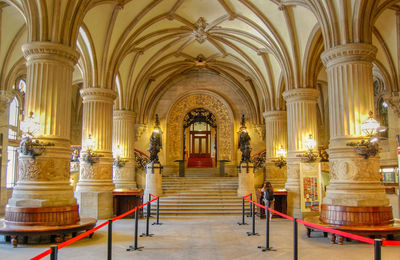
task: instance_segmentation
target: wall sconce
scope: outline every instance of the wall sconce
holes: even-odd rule
[[[376,137],[376,133],[386,131],[386,127],[381,127],[379,123],[373,117],[373,113],[371,110],[369,113],[369,118],[361,124],[361,130],[363,135],[369,139],[364,139],[359,142],[350,142],[345,145],[355,147],[355,151],[358,155],[362,156],[366,159],[375,156],[379,152],[378,137]]]
[[[307,150],[308,151],[302,154],[296,156],[298,157],[302,157],[302,161],[306,163],[311,163],[315,161],[316,161],[319,156],[318,153],[314,153],[314,151],[313,151],[316,146],[316,141],[312,138],[312,134],[309,134],[309,138],[308,136],[305,140],[304,145]]]
[[[285,166],[286,166],[286,160],[285,160],[287,152],[286,151],[283,147],[282,144],[279,150],[278,149],[276,153],[278,157],[278,159],[273,160],[273,161],[277,167],[281,168]]]
[[[89,136],[85,143],[86,150],[82,157],[83,161],[91,165],[99,161],[99,157],[103,157],[104,156],[96,154],[92,151],[97,147],[97,144],[95,140],[93,139],[91,134],[89,134]]]
[[[115,146],[113,150],[113,154],[114,160],[113,165],[119,168],[124,167],[127,160],[121,159],[122,154],[123,156],[123,151],[121,147],[118,144],[116,148]]]
[[[41,155],[45,150],[47,146],[54,146],[54,144],[49,142],[45,143],[34,138],[41,133],[41,127],[37,119],[34,117],[33,112],[30,112],[29,117],[25,118],[21,123],[22,138],[20,144],[20,152],[24,155],[30,156],[34,158]]]

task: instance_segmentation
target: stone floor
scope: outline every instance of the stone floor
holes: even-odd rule
[[[256,230],[261,236],[247,236],[246,232],[251,230],[251,225],[241,226],[235,224],[240,220],[238,216],[197,216],[195,217],[170,217],[161,219],[163,226],[150,226],[150,231],[156,235],[153,237],[139,238],[139,246],[144,246],[143,251],[127,252],[126,248],[133,243],[133,220],[119,220],[113,224],[113,259],[126,259],[130,258],[137,259],[204,259],[208,260],[219,259],[283,259],[293,259],[292,246],[292,223],[283,219],[273,219],[271,225],[271,240],[270,245],[277,251],[263,252],[256,246],[265,244],[265,220],[256,219]],[[307,238],[305,228],[299,224],[299,259],[325,260],[342,259],[358,260],[373,259],[373,246],[357,242],[347,242],[343,245],[331,244],[328,238],[323,238],[322,233],[318,232],[312,233],[313,238]],[[86,260],[97,259],[106,259],[106,251],[107,231],[106,227],[96,232],[92,239],[85,238],[74,244],[60,250],[58,259],[82,259]],[[28,259],[48,249],[49,244],[33,245],[22,245],[14,249],[9,243],[0,242],[0,259]],[[382,252],[382,260],[400,260],[400,247],[383,247]],[[145,219],[139,222],[139,232],[145,231]],[[247,217],[247,222],[251,224],[251,219]]]

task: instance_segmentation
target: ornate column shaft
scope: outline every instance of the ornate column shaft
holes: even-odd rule
[[[135,173],[135,164],[134,143],[135,133],[134,131],[135,127],[136,113],[132,111],[118,110],[113,112],[113,146],[119,146],[122,151],[121,159],[127,160],[122,167],[113,166],[113,180],[116,188],[121,189],[132,189],[136,188]]]
[[[8,91],[0,90],[0,132],[3,136],[1,140],[2,149],[2,153],[1,157],[2,159],[0,162],[1,171],[1,175],[0,184],[1,182],[0,191],[0,214],[4,214],[4,208],[7,203],[7,199],[8,199],[7,195],[6,182],[6,175],[8,159],[7,153],[8,139],[8,134],[9,112],[9,104],[12,99],[14,95]]]
[[[287,181],[285,186],[288,191],[288,214],[298,217],[301,216],[300,197],[300,190],[299,167],[301,159],[296,156],[305,151],[304,142],[307,137],[312,134],[313,139],[318,140],[317,115],[317,99],[319,95],[319,91],[312,88],[302,88],[284,91],[283,96],[286,101],[287,109],[288,137],[287,175]]]
[[[374,105],[373,101],[374,95],[373,90],[372,63],[378,50],[370,44],[347,44],[325,51],[322,55],[322,59],[327,69],[328,77],[330,116],[330,145],[329,149],[330,159],[330,184],[327,188],[326,196],[322,204],[341,206],[388,206],[389,202],[385,194],[385,190],[380,181],[379,172],[379,156],[366,159],[356,154],[353,147],[346,146],[347,143],[361,140],[361,123],[368,119],[368,111],[374,111]]]
[[[274,162],[271,161],[277,158],[276,152],[281,146],[287,151],[287,111],[268,111],[263,114],[265,119],[266,135],[266,172],[265,181],[270,181],[274,188],[284,188],[286,181],[286,166],[280,168],[276,166]]]
[[[73,68],[77,61],[79,54],[73,49],[67,46],[50,42],[33,42],[26,44],[22,47],[27,63],[27,89],[25,99],[25,117],[33,111],[35,118],[39,119],[41,128],[37,139],[42,142],[55,144],[47,147],[43,154],[35,157],[20,154],[19,161],[19,174],[18,181],[13,190],[12,196],[8,203],[6,210],[6,220],[12,222],[24,222],[25,217],[18,213],[14,212],[14,209],[24,207],[28,208],[55,207],[64,207],[65,212],[52,219],[60,224],[74,223],[79,219],[76,201],[73,195],[72,187],[69,182],[70,142],[70,123],[72,78]],[[46,215],[55,213],[42,213]],[[42,219],[47,219],[44,215]]]
[[[82,145],[80,171],[79,181],[76,188],[76,193],[80,206],[81,215],[104,219],[112,216],[112,191],[114,187],[112,180],[112,166],[113,162],[112,151],[113,110],[113,104],[116,94],[113,90],[101,88],[86,88],[81,90],[81,94],[83,101],[83,122]],[[97,162],[89,163],[84,160],[84,156],[88,153],[87,141],[90,135],[95,140],[96,146],[93,150],[95,154],[100,156]]]

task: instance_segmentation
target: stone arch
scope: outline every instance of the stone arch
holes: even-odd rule
[[[217,123],[217,139],[218,159],[233,160],[234,142],[233,143],[234,129],[234,123],[233,114],[228,104],[223,100],[208,93],[200,93],[198,94],[189,94],[177,100],[171,107],[167,116],[167,150],[167,164],[172,164],[174,160],[182,159],[183,133],[183,119],[186,114],[196,108],[203,108],[210,111],[215,115]]]

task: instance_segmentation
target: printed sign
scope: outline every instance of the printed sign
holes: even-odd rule
[[[321,200],[321,193],[322,195],[321,186],[321,163],[300,163],[300,171],[301,193],[301,208],[302,212],[317,212],[320,210]]]

